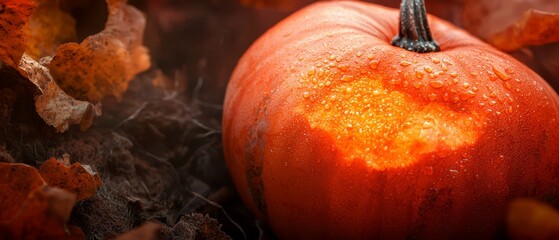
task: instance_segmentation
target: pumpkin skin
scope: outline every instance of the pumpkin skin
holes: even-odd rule
[[[557,205],[559,181],[559,97],[538,75],[511,57],[502,53],[443,20],[429,15],[431,32],[442,48],[440,52],[420,54],[389,45],[398,30],[398,11],[369,3],[351,2],[317,2],[293,14],[269,30],[252,45],[240,60],[231,77],[225,97],[222,128],[225,157],[232,177],[241,197],[254,214],[268,223],[280,239],[493,239],[502,229],[508,202],[516,197],[529,197]]]

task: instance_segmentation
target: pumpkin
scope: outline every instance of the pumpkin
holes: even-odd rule
[[[234,70],[226,92],[222,124],[224,155],[233,180],[242,199],[256,216],[266,221],[280,239],[488,239],[502,233],[507,204],[516,197],[529,197],[557,205],[559,190],[559,98],[546,82],[535,73],[514,59],[439,18],[426,15],[423,0],[404,1],[400,18],[398,10],[363,2],[345,1],[315,3],[289,16],[261,36],[245,53]]]

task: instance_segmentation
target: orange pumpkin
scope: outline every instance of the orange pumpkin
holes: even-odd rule
[[[400,31],[397,10],[362,2],[318,2],[297,12],[275,26],[255,42],[240,60],[230,80],[225,99],[223,118],[223,143],[226,160],[236,187],[248,207],[260,218],[265,219],[280,239],[483,239],[495,237],[504,219],[506,204],[515,197],[529,197],[557,204],[559,193],[559,99],[556,93],[535,73],[508,55],[502,53],[443,20],[429,15],[430,29],[427,24],[422,1],[403,1]],[[393,41],[403,47],[391,46],[391,40],[400,32],[400,37]]]

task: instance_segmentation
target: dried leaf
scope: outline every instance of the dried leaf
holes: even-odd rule
[[[35,106],[38,114],[47,124],[53,126],[57,131],[62,132],[66,131],[71,124],[79,124],[82,130],[86,129],[91,125],[94,115],[96,115],[95,108],[91,103],[74,99],[61,90],[52,79],[48,69],[30,57],[24,54],[19,65],[22,72],[38,89],[40,93],[35,100]]]
[[[25,40],[23,30],[27,20],[33,11],[34,5],[31,0],[3,0],[0,4],[0,60],[6,64],[15,68],[16,68],[25,50]]]
[[[162,225],[157,223],[150,222],[144,224],[137,228],[133,229],[114,238],[114,240],[155,240],[159,239],[158,235]]]
[[[83,166],[77,162],[69,166],[58,160],[51,158],[43,163],[39,170],[39,171],[45,182],[52,186],[58,187],[69,191],[76,194],[76,200],[79,201],[92,197],[101,185],[100,177],[95,173],[93,173],[89,167]]]
[[[0,194],[0,218],[0,222],[11,219],[20,208],[22,203],[28,196],[31,192],[38,188],[47,185],[45,183],[36,169],[30,166],[23,164],[0,163]]]
[[[25,201],[21,204],[21,208],[10,221],[0,223],[0,238],[5,239],[63,239],[72,240],[85,239],[83,232],[77,227],[67,227],[65,223],[69,220],[72,209],[75,203],[75,195],[61,189],[46,186],[42,186],[34,190]]]
[[[0,211],[0,239],[84,239],[84,235],[80,228],[65,225],[70,217],[71,211],[76,199],[75,195],[64,190],[47,186],[38,171],[32,167],[24,164],[4,163],[0,163]]]
[[[559,42],[559,14],[547,12],[531,9],[524,13],[523,17],[517,20],[517,22],[504,30],[497,33],[489,38],[488,42],[494,46],[502,50],[511,52],[527,46],[548,44],[554,42]]]
[[[126,0],[107,0],[109,10],[109,14],[105,29],[100,33],[87,37],[81,44],[73,43],[64,44],[59,47],[49,66],[52,75],[61,88],[75,98],[92,102],[99,102],[103,97],[112,95],[118,97],[126,90],[129,82],[134,76],[150,67],[150,61],[147,49],[142,43],[145,21],[143,14],[135,8],[126,4]]]
[[[509,233],[512,239],[527,239],[534,240],[555,239],[559,239],[559,212],[558,212],[550,206],[534,200],[526,199],[519,199],[514,201],[510,204],[507,219]]]
[[[469,31],[475,35],[483,39],[487,39],[509,26],[511,26],[527,11],[531,9],[547,11],[548,12],[559,12],[559,5],[556,1],[542,0],[532,0],[528,1],[522,0],[464,0],[462,16],[463,20],[463,26]]]
[[[59,7],[59,0],[36,0],[37,6],[28,21],[24,31],[27,43],[25,52],[34,59],[39,59],[43,57],[53,55],[60,44],[76,40],[75,20],[68,14],[62,11]]]

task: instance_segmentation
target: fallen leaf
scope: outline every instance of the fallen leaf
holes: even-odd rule
[[[155,240],[160,239],[158,235],[162,225],[157,223],[151,222],[143,224],[139,227],[138,227],[120,235],[109,239],[118,240]]]
[[[141,12],[135,8],[126,4],[126,0],[107,0],[109,14],[105,29],[99,33],[88,37],[79,44],[75,43],[69,43],[61,45],[49,65],[52,76],[61,88],[75,98],[96,103],[106,96],[113,96],[120,97],[127,87],[129,82],[134,76],[150,67],[150,60],[147,49],[142,43],[145,24],[145,18]]]
[[[488,42],[501,50],[511,52],[527,46],[542,45],[554,42],[559,42],[559,14],[547,12],[531,9],[524,13],[525,14],[512,25],[505,29],[495,34],[488,39]]]
[[[0,192],[3,194],[0,194],[0,222],[11,219],[20,208],[22,203],[28,196],[31,192],[38,188],[47,185],[45,183],[36,169],[28,165],[15,163],[0,163]]]
[[[76,194],[76,200],[79,201],[92,197],[101,185],[101,180],[99,176],[91,170],[88,166],[84,166],[77,162],[69,166],[54,158],[51,158],[43,163],[39,170],[40,173],[45,182],[50,186],[55,186],[67,190],[72,193]]]
[[[527,199],[519,199],[512,202],[509,207],[507,219],[508,229],[509,234],[512,239],[540,240],[553,239],[559,239],[559,213],[552,207],[538,201]]]
[[[26,77],[37,87],[39,94],[35,99],[35,104],[36,110],[40,117],[49,125],[54,127],[57,131],[62,132],[66,131],[71,124],[79,124],[81,130],[85,130],[92,124],[93,118],[97,113],[94,105],[88,102],[77,100],[69,96],[61,89],[56,84],[53,80],[48,69],[30,57],[24,54],[18,67]]]
[[[53,55],[60,44],[70,42],[76,40],[76,36],[75,21],[72,16],[62,11],[59,6],[60,0],[36,0],[37,5],[30,18],[28,19],[27,24],[24,30],[26,42],[26,53],[34,59],[39,59],[43,57]]]
[[[34,5],[31,0],[3,0],[0,4],[0,61],[16,69],[25,50],[25,39],[23,29],[27,20],[33,11]]]
[[[483,39],[488,39],[497,33],[502,31],[509,26],[511,26],[527,11],[531,9],[539,10],[549,12],[559,12],[559,5],[556,1],[544,0],[532,0],[528,1],[522,0],[463,0],[462,24],[468,31]]]
[[[0,223],[0,238],[5,239],[61,239],[74,240],[85,239],[83,232],[78,227],[68,227],[66,224],[70,217],[71,211],[75,203],[75,195],[64,190],[52,187],[45,186],[35,189],[21,205],[19,210],[10,221]]]
[[[85,237],[82,231],[77,227],[66,225],[76,200],[76,195],[65,190],[54,187],[49,187],[35,168],[24,164],[14,163],[0,163],[0,211],[0,239],[84,239]]]

